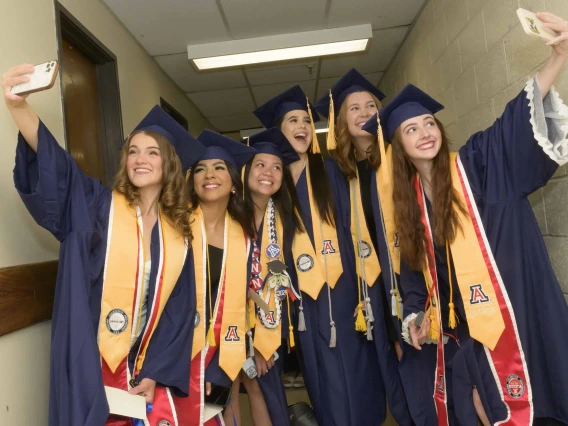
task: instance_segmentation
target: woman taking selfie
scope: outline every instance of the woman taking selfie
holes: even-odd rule
[[[537,15],[548,27],[560,33],[549,59],[539,73],[528,81],[524,90],[507,105],[504,112],[490,128],[473,135],[457,153],[451,153],[443,125],[433,116],[444,107],[412,84],[405,87],[379,114],[384,137],[392,143],[394,178],[394,213],[401,251],[401,284],[405,297],[403,331],[404,338],[411,345],[400,368],[401,374],[417,384],[407,397],[418,424],[446,424],[477,425],[478,417],[485,425],[501,423],[524,425],[545,425],[568,424],[568,371],[561,360],[568,351],[568,309],[551,266],[542,237],[527,196],[546,184],[559,166],[567,162],[568,110],[552,87],[568,56],[568,24],[549,12]],[[364,128],[377,135],[377,120],[374,116]]]
[[[353,324],[353,309],[357,304],[357,292],[354,273],[344,253],[349,253],[350,239],[343,226],[336,207],[334,190],[345,183],[342,176],[332,162],[325,161],[319,151],[313,120],[318,118],[299,86],[295,86],[272,99],[256,110],[255,114],[266,128],[278,126],[300,158],[288,166],[296,185],[305,232],[295,235],[292,249],[295,267],[289,270],[302,293],[302,299],[296,303],[298,310],[298,331],[299,345],[306,387],[319,425],[377,425],[386,414],[385,406],[377,402],[382,385],[375,356],[365,340],[361,339]]]
[[[11,95],[11,87],[28,80],[34,66],[20,65],[3,74],[3,86],[6,105],[20,131],[14,173],[15,185],[26,207],[38,224],[52,233],[61,243],[52,328],[51,351],[51,385],[49,425],[53,426],[98,425],[126,426],[131,424],[132,419],[110,415],[103,385],[144,395],[147,402],[154,402],[154,409],[171,416],[172,409],[169,401],[171,395],[188,396],[189,360],[193,329],[186,316],[195,314],[195,287],[189,245],[193,235],[190,228],[187,189],[183,173],[191,162],[190,150],[197,154],[204,148],[159,107],[155,107],[130,134],[122,148],[119,168],[112,191],[82,172],[68,152],[62,149],[23,97]]]

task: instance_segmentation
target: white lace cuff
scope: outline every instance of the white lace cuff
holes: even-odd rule
[[[404,341],[413,347],[412,339],[409,330],[409,326],[410,322],[414,320],[418,315],[417,313],[410,314],[403,320],[402,325],[401,334]],[[437,341],[429,338],[422,343],[425,344],[437,344]],[[449,341],[449,337],[443,334],[443,343],[445,344]]]
[[[545,153],[554,161],[561,166],[568,162],[568,107],[564,103],[553,86],[546,97],[543,99],[535,76],[527,82],[525,89],[529,103],[530,113],[530,121],[533,131],[534,137]]]

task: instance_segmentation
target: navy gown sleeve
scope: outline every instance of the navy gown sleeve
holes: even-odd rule
[[[191,249],[187,253],[186,261],[176,285],[165,306],[156,329],[149,344],[143,366],[137,379],[149,378],[164,386],[169,387],[177,396],[184,397],[189,394],[189,387],[190,365],[196,307],[193,255]]]
[[[472,190],[477,198],[482,198],[487,203],[495,203],[527,196],[547,183],[557,168],[568,160],[568,152],[566,136],[568,119],[568,109],[559,98],[553,88],[543,100],[535,77],[530,80],[524,90],[515,98],[508,103],[502,115],[486,131],[475,133],[459,151],[460,158],[467,172]]]
[[[99,208],[103,194],[108,196],[111,192],[98,181],[85,175],[68,152],[61,148],[53,136],[40,120],[38,131],[38,143],[37,154],[31,149],[20,133],[18,139],[14,177],[15,186],[27,209],[38,224],[52,233],[59,241],[63,241],[70,232],[77,231],[91,231],[98,216]]]

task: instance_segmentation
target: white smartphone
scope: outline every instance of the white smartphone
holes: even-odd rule
[[[556,32],[548,28],[543,27],[543,23],[537,18],[536,14],[520,7],[517,11],[517,14],[520,20],[525,33],[531,36],[538,37],[549,42],[558,36]]]
[[[54,60],[42,64],[36,65],[33,73],[29,74],[30,78],[30,81],[16,85],[11,88],[11,93],[17,95],[25,95],[49,89],[54,86],[59,67],[58,61]]]

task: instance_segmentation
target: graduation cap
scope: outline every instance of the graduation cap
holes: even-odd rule
[[[276,127],[272,127],[272,128],[256,134],[249,138],[249,145],[258,153],[270,154],[276,156],[282,160],[284,167],[301,159],[300,158],[284,134]]]
[[[336,146],[334,125],[341,106],[348,95],[357,92],[365,91],[369,92],[382,101],[385,96],[380,90],[355,69],[351,69],[330,89],[329,94],[324,95],[315,105],[316,110],[322,115],[328,118],[329,122],[329,126],[327,141],[327,150],[333,150]]]
[[[202,144],[158,105],[156,105],[150,111],[135,128],[133,131],[151,131],[159,134],[163,136],[174,146],[176,153],[180,159],[184,173],[187,170],[197,161],[198,157],[204,153],[205,149]]]
[[[419,116],[427,114],[434,114],[445,108],[444,106],[415,86],[411,84],[407,84],[388,104],[379,111],[380,123],[383,132],[388,142],[392,141],[395,132],[400,125],[407,120]],[[379,122],[375,114],[362,128],[369,133],[377,135]]]
[[[205,147],[204,153],[197,158],[195,162],[203,160],[218,159],[226,161],[231,164],[239,170],[242,168],[255,153],[254,149],[250,148],[249,146],[213,131],[206,129],[197,138]]]
[[[316,154],[320,152],[315,131],[315,127],[314,123],[320,120],[319,116],[305,94],[298,84],[271,99],[253,111],[256,117],[260,120],[264,127],[268,129],[272,127],[287,113],[291,111],[300,110],[308,112],[311,121],[312,129],[312,152]]]

